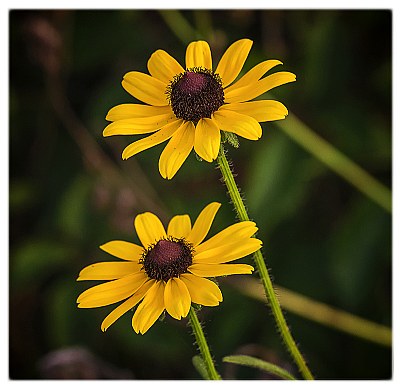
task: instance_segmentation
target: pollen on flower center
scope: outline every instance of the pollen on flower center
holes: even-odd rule
[[[143,254],[140,260],[147,275],[153,279],[166,281],[173,277],[177,277],[186,272],[188,267],[192,264],[193,256],[193,246],[184,239],[179,239],[172,237],[168,237],[165,239],[160,239],[157,243],[150,246]]]
[[[200,67],[187,69],[184,73],[176,75],[167,88],[166,93],[172,109],[176,117],[196,123],[200,118],[211,118],[211,114],[217,110],[224,104],[224,95],[221,78],[211,70]]]
[[[200,93],[207,86],[208,78],[206,74],[197,72],[198,73],[192,72],[186,72],[183,76],[181,80],[175,88],[182,90],[180,91],[187,94],[196,93]]]

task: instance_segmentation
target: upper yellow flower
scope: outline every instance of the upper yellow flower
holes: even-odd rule
[[[253,272],[253,267],[245,264],[226,264],[255,252],[260,248],[262,241],[252,237],[257,230],[255,223],[250,221],[240,222],[228,227],[204,242],[220,204],[215,202],[204,208],[192,227],[189,215],[178,215],[171,219],[166,230],[157,216],[148,212],[139,215],[135,218],[134,225],[138,236],[143,246],[124,241],[111,241],[101,246],[100,249],[126,262],[102,262],[89,265],[81,271],[77,280],[108,280],[108,282],[92,287],[82,293],[77,300],[79,308],[90,308],[103,306],[126,300],[107,315],[100,328],[104,331],[121,316],[140,302],[132,318],[132,325],[135,332],[144,334],[154,323],[165,310],[174,318],[179,320],[187,316],[192,302],[206,306],[217,306],[222,300],[222,295],[218,286],[212,281],[205,278],[235,274],[247,274]]]
[[[147,105],[139,104],[122,104],[111,109],[105,119],[113,122],[104,129],[103,136],[120,135],[130,135],[154,133],[127,146],[122,153],[122,158],[126,159],[144,150],[170,139],[159,159],[159,171],[164,178],[171,179],[181,166],[193,148],[200,157],[209,162],[215,160],[219,152],[221,137],[220,130],[231,132],[250,140],[257,140],[262,136],[261,122],[283,119],[289,113],[282,103],[272,100],[249,101],[276,87],[296,80],[295,74],[288,72],[278,72],[262,78],[269,70],[282,63],[278,60],[267,60],[254,67],[233,84],[240,72],[251,48],[253,42],[248,39],[241,39],[232,44],[223,55],[214,71],[213,69],[211,51],[207,41],[196,41],[189,44],[186,51],[186,65],[185,69],[164,50],[157,50],[151,56],[147,65],[150,75],[134,71],[128,73],[123,77],[122,85],[127,92]]]

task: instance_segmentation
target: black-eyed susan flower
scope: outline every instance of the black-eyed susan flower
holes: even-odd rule
[[[213,71],[211,49],[206,41],[196,41],[189,44],[186,51],[185,69],[164,50],[157,50],[151,56],[147,64],[150,75],[135,71],[128,72],[123,78],[122,85],[125,90],[144,104],[122,104],[111,109],[106,117],[111,123],[104,129],[103,136],[152,134],[128,145],[122,153],[122,158],[126,159],[144,150],[169,140],[159,159],[159,171],[164,178],[170,179],[174,176],[193,149],[202,159],[211,162],[217,158],[221,140],[221,130],[233,133],[250,140],[257,140],[262,136],[261,122],[283,119],[288,113],[286,107],[280,102],[273,100],[264,100],[250,101],[278,86],[295,81],[295,74],[288,72],[279,72],[263,77],[269,70],[282,63],[278,60],[267,60],[255,66],[234,83],[241,71],[252,45],[252,40],[242,39],[234,42],[226,51]]]
[[[192,227],[189,215],[177,215],[170,220],[166,230],[157,216],[149,212],[137,215],[133,223],[142,246],[127,241],[111,241],[101,246],[102,250],[124,261],[99,262],[88,266],[80,272],[78,280],[105,280],[109,282],[94,286],[83,292],[77,299],[78,307],[83,308],[101,307],[123,301],[102,321],[101,328],[104,331],[121,316],[139,304],[132,318],[132,325],[135,332],[144,334],[165,311],[174,318],[179,320],[187,316],[192,302],[203,306],[217,306],[222,300],[222,294],[217,284],[208,278],[236,274],[250,274],[254,268],[246,264],[231,264],[231,262],[254,252],[260,248],[262,241],[252,237],[257,230],[255,223],[250,221],[239,222],[228,227],[204,242],[220,204],[215,202],[204,207]]]

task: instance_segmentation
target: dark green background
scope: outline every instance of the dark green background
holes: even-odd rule
[[[197,161],[193,153],[172,181],[162,180],[157,167],[163,144],[123,162],[119,155],[133,137],[102,138],[106,112],[116,104],[134,102],[119,84],[124,74],[132,70],[147,72],[146,62],[153,51],[161,47],[183,64],[187,42],[200,38],[210,41],[215,65],[227,46],[244,36],[255,41],[244,70],[266,59],[281,59],[284,63],[282,69],[296,73],[298,81],[274,90],[274,96],[314,130],[384,184],[391,186],[391,131],[392,13],[384,10],[359,11],[271,11],[257,10],[185,11],[180,13],[199,34],[185,30],[181,20],[172,20],[170,27],[159,11],[99,11],[10,11],[10,133],[10,180],[9,191],[10,271],[9,318],[10,379],[65,378],[101,377],[151,379],[198,379],[190,359],[197,353],[186,320],[179,322],[168,317],[154,325],[145,336],[134,334],[128,313],[102,334],[99,324],[112,308],[76,309],[76,297],[93,283],[75,283],[79,270],[89,263],[110,259],[98,246],[114,238],[138,242],[132,224],[136,213],[153,210],[166,222],[174,214],[189,213],[193,220],[202,208],[211,201],[223,202],[211,232],[217,232],[236,220],[215,165]],[[272,123],[264,123],[261,141],[241,140],[241,148],[229,150],[250,213],[259,226],[268,263],[276,284],[381,324],[391,326],[391,216],[303,150]],[[203,308],[200,315],[219,370],[225,378],[268,378],[265,374],[243,367],[233,367],[221,362],[223,356],[243,352],[268,360],[297,373],[274,328],[273,319],[265,306],[221,281],[224,301],[218,308]],[[317,379],[386,379],[391,377],[391,350],[286,313],[290,328]],[[50,370],[47,353],[77,346],[90,351],[94,359],[84,354],[76,367]]]

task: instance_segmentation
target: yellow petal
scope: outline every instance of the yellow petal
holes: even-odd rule
[[[170,221],[168,225],[167,232],[168,236],[172,236],[178,238],[187,238],[191,230],[191,221],[189,216],[187,215],[178,215],[173,217]]]
[[[103,136],[106,137],[116,135],[132,135],[150,133],[155,131],[159,129],[172,122],[176,121],[176,118],[174,114],[169,112],[170,113],[154,116],[148,117],[132,118],[119,120],[108,125],[103,131]]]
[[[192,264],[188,269],[188,271],[197,276],[202,277],[208,277],[223,276],[237,274],[250,274],[254,269],[252,266],[244,264]]]
[[[138,262],[143,252],[143,247],[126,241],[115,240],[106,243],[100,246],[100,249],[118,258],[125,260]]]
[[[140,118],[157,116],[165,114],[171,113],[172,111],[170,106],[152,106],[140,104],[120,104],[110,109],[106,117],[106,121],[114,121],[132,118]]]
[[[179,119],[168,124],[163,127],[154,134],[139,140],[127,146],[124,150],[122,154],[122,159],[127,159],[132,156],[147,149],[157,145],[167,140],[173,136],[173,135],[183,123],[183,120]]]
[[[274,88],[282,85],[287,83],[296,81],[296,77],[295,74],[288,72],[279,72],[270,75],[256,82],[246,86],[240,88],[236,88],[230,91],[225,91],[225,103],[231,103],[248,101],[253,99],[265,93]]]
[[[165,284],[162,280],[157,282],[155,282],[146,294],[142,302],[138,307],[132,319],[132,326],[135,332],[137,333],[145,334],[148,330],[155,322],[159,317],[165,308],[164,303],[164,296]]]
[[[221,136],[219,128],[213,120],[206,118],[199,120],[196,127],[194,142],[194,148],[197,154],[203,159],[209,162],[211,162],[217,158],[220,146]]]
[[[163,82],[149,75],[139,72],[133,71],[126,74],[123,79],[122,84],[123,88],[134,97],[147,104],[157,106],[164,106],[169,105],[165,93],[167,85]]]
[[[239,74],[241,70],[251,48],[253,42],[248,39],[241,39],[241,40],[234,42],[226,51],[223,55],[219,63],[215,72],[220,75],[223,83],[223,87],[227,86],[233,82]]]
[[[233,103],[224,105],[220,108],[220,111],[227,110],[250,116],[259,122],[272,121],[277,120],[284,119],[288,113],[287,108],[281,103],[277,101],[271,100],[262,100],[256,101],[237,103]]]
[[[179,277],[185,284],[189,292],[192,302],[198,304],[206,306],[217,306],[223,299],[222,294],[219,288],[215,283],[210,280],[190,274],[183,274]]]
[[[208,233],[209,230],[217,212],[221,205],[220,203],[214,202],[206,206],[201,212],[197,218],[190,233],[189,234],[187,240],[196,246],[202,242]]]
[[[184,282],[178,278],[170,278],[165,286],[164,299],[165,308],[170,315],[179,321],[182,317],[186,317],[189,311],[191,304],[191,298],[188,290]]]
[[[188,156],[193,148],[195,128],[193,122],[184,122],[182,126],[177,130],[161,154],[159,161],[159,169],[160,173],[164,179],[170,179],[174,176]]]
[[[78,308],[88,308],[99,307],[115,303],[127,298],[134,294],[145,282],[148,278],[143,271],[115,280],[111,281],[92,287],[85,291],[77,298]]]
[[[187,69],[195,67],[203,67],[207,69],[212,69],[212,60],[211,51],[209,46],[207,42],[203,41],[196,41],[190,43],[187,48],[186,53],[186,67]]]
[[[166,237],[166,233],[163,225],[158,217],[152,213],[146,212],[141,214],[137,215],[134,221],[134,225],[138,236],[141,242],[146,249],[151,244],[155,243],[161,239]]]
[[[240,258],[244,257],[260,249],[262,241],[255,238],[249,238],[246,240],[240,240],[204,251],[202,253],[196,254],[193,260],[193,264],[214,264],[225,263],[236,260]]]
[[[196,254],[221,246],[228,244],[233,241],[239,241],[244,239],[249,238],[255,234],[258,229],[255,223],[251,221],[243,221],[232,225],[226,228],[198,246],[196,249]]]
[[[137,262],[99,262],[88,266],[81,270],[79,274],[78,281],[85,280],[111,280],[120,278],[124,276],[138,272],[141,270],[142,265]]]
[[[282,62],[278,60],[269,60],[262,62],[251,69],[236,82],[232,85],[225,89],[225,93],[228,93],[233,90],[239,88],[247,86],[254,83],[263,77],[265,73],[266,73],[274,67],[278,65],[282,64]]]
[[[242,114],[229,110],[224,109],[216,111],[213,115],[214,120],[216,121],[220,129],[228,132],[232,132],[240,136],[250,140],[258,140],[262,135],[262,129],[260,125],[257,120],[249,116]]]
[[[153,53],[148,61],[147,66],[150,74],[164,83],[167,84],[173,79],[175,75],[185,72],[182,67],[173,57],[163,50],[158,50]]]
[[[108,314],[101,324],[101,329],[103,332],[107,330],[109,326],[110,326],[118,319],[124,314],[131,309],[138,303],[140,302],[150,287],[154,284],[154,280],[150,280],[145,283],[137,290],[135,294],[125,301],[120,305]]]

